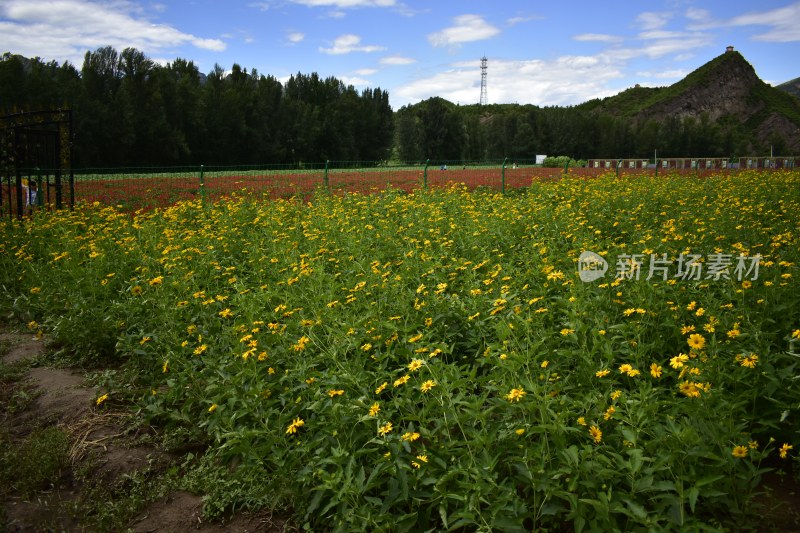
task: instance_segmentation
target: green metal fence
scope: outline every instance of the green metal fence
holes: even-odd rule
[[[617,164],[612,168],[588,167],[545,168],[535,165],[535,160],[515,160],[507,158],[501,161],[480,162],[476,161],[428,160],[394,164],[358,161],[329,161],[288,165],[208,166],[145,168],[98,168],[74,169],[70,174],[74,179],[56,181],[56,173],[45,169],[28,169],[22,178],[24,190],[19,189],[17,176],[0,176],[0,215],[19,216],[37,209],[55,207],[59,204],[71,206],[83,202],[112,205],[127,211],[165,207],[181,201],[196,200],[211,202],[225,195],[244,194],[273,198],[296,198],[308,200],[316,194],[368,193],[391,188],[407,191],[458,184],[471,189],[483,188],[505,193],[512,190],[530,186],[532,182],[561,179],[565,176],[593,177],[610,172],[619,176],[637,174],[658,175],[660,163],[635,168]],[[719,169],[668,169],[672,173],[702,175]],[[31,184],[36,184],[35,202],[30,201]]]

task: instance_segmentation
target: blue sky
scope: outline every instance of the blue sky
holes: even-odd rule
[[[82,65],[84,52],[109,44],[119,51],[131,45],[162,65],[178,57],[191,60],[206,74],[217,64],[228,70],[233,64],[284,80],[296,72],[333,76],[359,89],[369,86],[388,90],[394,109],[437,95],[459,104],[476,104],[480,97],[480,57],[488,57],[487,94],[489,103],[528,103],[541,106],[578,104],[592,98],[610,96],[634,85],[655,86],[670,85],[721,53],[730,44],[743,54],[763,80],[776,85],[800,76],[800,1],[678,0],[633,1],[623,0],[552,2],[521,0],[446,1],[392,0],[237,0],[219,1],[55,0],[0,0],[0,51]]]

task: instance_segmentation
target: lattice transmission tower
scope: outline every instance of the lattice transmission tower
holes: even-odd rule
[[[486,56],[481,58],[481,84],[480,101],[480,105],[488,105],[487,86],[487,78],[488,60]]]

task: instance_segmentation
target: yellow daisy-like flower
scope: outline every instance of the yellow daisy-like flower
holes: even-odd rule
[[[384,436],[391,432],[393,428],[393,426],[391,422],[387,422],[379,428],[378,432],[380,436]]]
[[[380,403],[376,402],[370,407],[369,412],[369,416],[375,416],[379,413],[381,409],[379,404]]]
[[[218,404],[214,403],[208,408],[208,412],[211,413],[212,413],[218,408]]]
[[[162,284],[163,282],[163,276],[159,276],[149,280],[149,285],[153,286],[157,286]]]
[[[328,390],[327,394],[332,398],[336,396],[339,396],[344,394],[344,390],[330,389],[332,390]]]
[[[96,406],[99,406],[106,401],[109,397],[109,395],[108,394],[104,394],[97,398],[96,402]]]
[[[616,410],[614,406],[613,405],[608,407],[603,416],[604,420],[608,420],[612,417]]]
[[[705,339],[702,335],[698,334],[691,334],[688,339],[687,342],[690,348],[694,350],[702,350],[706,343]]]
[[[375,394],[379,394],[388,386],[388,382],[385,382],[375,389]]]
[[[419,359],[413,359],[408,365],[408,367],[409,371],[413,372],[417,370],[423,366],[424,365],[424,361]]]
[[[749,368],[755,368],[759,358],[757,354],[751,354],[742,357],[740,363],[741,366]]]
[[[628,373],[632,371],[633,369],[632,365],[628,364],[622,364],[619,368],[619,372],[622,373]]]
[[[428,459],[427,455],[422,454],[416,456],[417,459],[424,463],[428,463]]]
[[[571,334],[574,333],[574,329],[566,328],[565,328],[561,330],[560,333],[562,336],[566,336]]]
[[[223,318],[228,318],[232,316],[233,316],[233,312],[228,308],[226,308],[218,313],[219,316]]]
[[[622,391],[618,390],[615,390],[610,394],[610,398],[614,401],[615,401],[622,395]]]
[[[793,449],[793,446],[788,444],[789,443],[784,443],[779,450],[779,454],[781,459],[785,459],[787,457],[789,450]]]
[[[582,417],[578,417],[577,422],[578,424],[582,426],[586,426],[586,422],[584,417],[580,416]]]
[[[670,359],[670,366],[674,369],[679,369],[683,367],[685,362],[689,361],[689,357],[685,354],[680,354]]]
[[[735,446],[732,451],[732,455],[735,457],[739,458],[743,458],[747,457],[749,451],[747,447],[746,446],[738,445],[740,446]]]
[[[424,382],[421,384],[420,389],[423,393],[425,393],[429,391],[438,384],[433,380],[428,380]]]
[[[520,388],[513,388],[504,398],[510,402],[517,402],[521,399],[526,395],[526,391]]]
[[[400,386],[404,384],[410,379],[410,375],[405,375],[401,377],[394,381],[393,385],[395,388]]]
[[[541,368],[547,368],[549,364],[549,362],[548,360],[544,360],[540,365]]]
[[[653,378],[660,378],[662,375],[662,367],[656,363],[652,363],[650,367],[650,373]]]
[[[520,428],[515,430],[516,435],[522,436],[525,432],[525,430],[524,428]]]
[[[594,425],[589,428],[589,432],[596,444],[600,443],[602,439],[602,431],[596,426]]]
[[[144,292],[143,291],[142,287],[137,285],[138,286],[135,286],[131,287],[130,291],[134,296],[138,296],[142,294]]]
[[[800,339],[800,329],[797,329],[793,331],[791,337],[794,339]]]
[[[401,440],[405,441],[412,442],[420,438],[420,434],[416,432],[406,432],[401,436]]]
[[[290,425],[287,428],[285,434],[294,434],[298,432],[296,431],[306,423],[300,417],[294,419]]]
[[[610,371],[607,369],[602,369],[604,370],[597,371],[595,375],[599,378],[602,378],[610,374]]]

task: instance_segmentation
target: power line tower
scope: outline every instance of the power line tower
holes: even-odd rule
[[[486,56],[481,58],[481,84],[480,101],[480,105],[488,105],[487,88],[487,78],[488,60]]]

